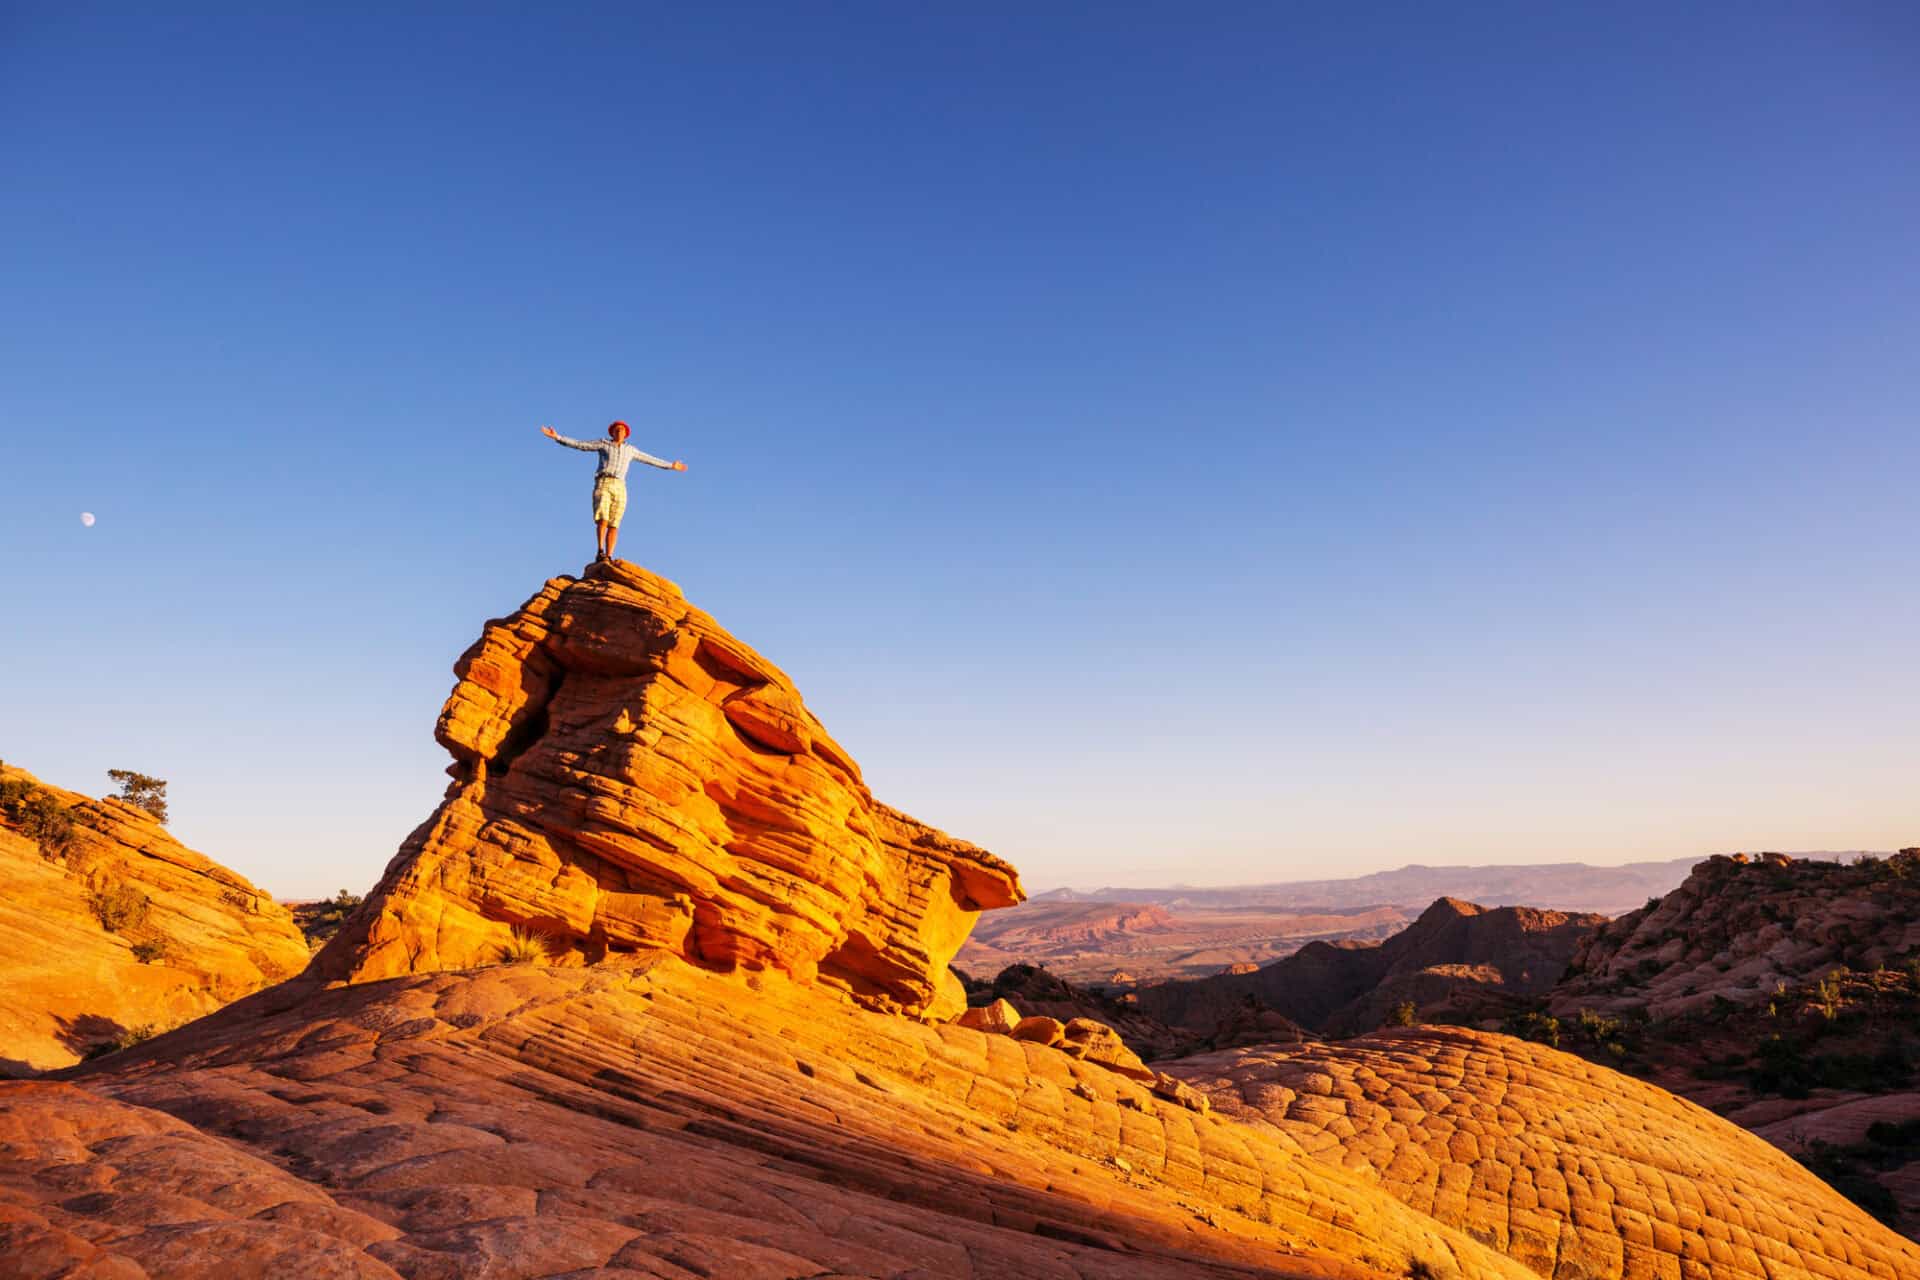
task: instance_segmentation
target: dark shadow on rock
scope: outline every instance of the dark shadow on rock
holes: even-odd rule
[[[113,1019],[98,1014],[82,1014],[72,1018],[56,1017],[57,1028],[56,1038],[73,1053],[85,1057],[89,1051],[118,1039],[126,1033],[127,1028]]]

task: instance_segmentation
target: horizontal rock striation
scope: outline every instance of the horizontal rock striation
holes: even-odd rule
[[[509,944],[515,927],[553,958],[591,963],[616,953],[659,948],[719,968],[772,969],[833,984],[874,1009],[949,1017],[964,1008],[964,992],[947,967],[979,912],[1023,899],[1014,869],[988,852],[939,832],[872,798],[852,758],[829,737],[786,675],[687,602],[673,584],[631,565],[616,562],[550,581],[511,616],[490,623],[456,666],[457,683],[438,721],[437,738],[454,756],[453,784],[438,811],[406,841],[369,900],[315,961],[317,977],[360,980],[484,963]]]
[[[0,820],[0,1075],[63,1067],[131,1035],[176,1025],[301,971],[310,959],[307,944],[288,911],[243,877],[177,841],[150,813],[118,799],[94,799],[45,784],[19,768],[0,764],[0,781],[57,810],[63,818],[61,835],[43,840]]]

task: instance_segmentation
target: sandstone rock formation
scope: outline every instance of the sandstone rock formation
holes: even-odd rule
[[[1552,994],[1554,1011],[1569,1014],[1584,1006],[1609,1013],[1642,1011],[1653,1017],[1670,1017],[1711,1008],[1716,998],[1743,1005],[1764,1003],[1781,989],[1841,968],[1862,971],[1895,966],[1920,954],[1920,851],[1908,851],[1893,858],[1846,865],[1774,854],[1718,856],[1700,863],[1680,888],[1600,929],[1575,952],[1569,976]]]
[[[1049,1046],[869,1010],[774,972],[711,972],[659,951],[589,967],[509,966],[315,990],[288,983],[162,1039],[83,1067],[73,1081],[0,1085],[0,1256],[37,1258],[36,1276],[196,1277],[343,1276],[435,1280],[565,1278],[1036,1277],[1042,1280],[1171,1280],[1175,1277],[1398,1280],[1410,1274],[1525,1280],[1528,1270],[1340,1169],[1303,1156],[1295,1144],[1161,1097],[1154,1087]]]
[[[686,602],[673,583],[617,561],[591,567],[582,578],[555,578],[511,616],[492,622],[461,660],[436,733],[455,758],[454,781],[438,811],[408,839],[367,902],[315,961],[318,975],[359,980],[484,963],[506,944],[514,927],[535,931],[553,955],[584,962],[641,949],[667,949],[707,965],[776,970],[840,987],[873,1008],[948,1016],[965,1007],[961,985],[947,967],[979,911],[1021,901],[1017,876],[1005,862],[874,800],[852,759],[829,737],[785,674]]]
[[[46,845],[0,820],[0,1075],[65,1066],[140,1031],[176,1025],[305,968],[309,950],[287,911],[242,877],[178,843],[148,812],[116,799],[94,799],[48,786],[19,768],[0,765],[0,783],[36,794],[63,811],[70,828]]]
[[[1238,1050],[1163,1064],[1167,1072],[1210,1094],[1219,1110],[1293,1141],[1328,1164],[1363,1173],[1396,1197],[1556,1280],[1670,1276],[1691,1280],[1773,1280],[1785,1276],[1920,1276],[1920,1248],[1886,1230],[1780,1151],[1709,1113],[1660,1090],[1555,1050],[1484,1032],[1430,1027],[1382,1032],[1340,1043]]]
[[[1295,954],[1252,973],[1224,973],[1211,978],[1146,987],[1133,992],[1141,1011],[1173,1026],[1207,1035],[1240,1015],[1248,999],[1306,1027],[1331,1034],[1354,1034],[1382,1025],[1395,1004],[1405,999],[1426,1008],[1461,998],[1477,1001],[1544,994],[1560,978],[1581,939],[1606,921],[1602,917],[1520,907],[1486,908],[1444,897],[1430,906],[1412,925],[1380,943],[1310,943]]]
[[[46,1079],[0,1086],[0,1279],[233,1280],[283,1276],[423,1280],[804,1280],[1303,1278],[1346,1280],[1692,1277],[1859,1280],[1915,1275],[1920,1253],[1755,1139],[1650,1087],[1508,1037],[1440,1034],[1195,1057],[1163,1072],[1141,1063],[1103,1020],[994,1005],[968,1015],[946,963],[978,909],[1019,897],[1011,867],[877,804],[783,678],[650,575],[621,565],[554,582],[468,652],[439,730],[457,759],[446,799],[302,978],[274,986],[181,1029]],[[1407,948],[1411,965],[1496,962]]]

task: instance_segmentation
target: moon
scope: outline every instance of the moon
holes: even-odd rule
[[[87,527],[91,527],[95,524],[96,516],[91,512],[82,512],[80,518],[82,524]]]

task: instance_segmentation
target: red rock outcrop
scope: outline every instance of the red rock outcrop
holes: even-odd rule
[[[0,1074],[57,1068],[139,1033],[177,1025],[305,968],[308,947],[289,913],[244,878],[179,843],[146,811],[116,799],[94,799],[49,786],[16,767],[0,765],[0,782],[37,793],[62,813],[69,827],[46,845],[0,820]]]
[[[1544,1046],[1463,1028],[1422,1027],[1334,1043],[1235,1050],[1163,1064],[1165,1071],[1210,1095],[1219,1111],[1290,1138],[1328,1164],[1363,1173],[1402,1201],[1555,1279],[1606,1280],[1670,1276],[1685,1280],[1779,1280],[1783,1277],[1920,1276],[1920,1248],[1880,1225],[1778,1149],[1710,1113],[1654,1087]]]
[[[1412,925],[1379,943],[1311,943],[1296,953],[1252,973],[1233,973],[1142,988],[1134,993],[1141,1011],[1174,1026],[1205,1035],[1238,1016],[1249,998],[1305,1027],[1334,1034],[1353,1034],[1380,1026],[1396,1003],[1407,999],[1423,1007],[1490,997],[1495,1001],[1546,993],[1561,976],[1581,939],[1606,922],[1604,917],[1518,907],[1486,908],[1444,897],[1431,905]]]
[[[1780,990],[1838,969],[1866,971],[1920,957],[1920,849],[1886,858],[1846,865],[1774,854],[1719,856],[1700,862],[1681,887],[1596,931],[1575,953],[1568,977],[1553,991],[1552,1004],[1557,1013],[1572,1014],[1585,1007],[1609,1013],[1643,1012],[1659,1019],[1711,1009],[1716,998],[1738,1005],[1763,1004]]]
[[[769,969],[838,986],[872,1008],[950,1016],[965,1006],[964,993],[947,967],[979,911],[1021,901],[1018,877],[1007,863],[874,800],[851,757],[830,738],[783,673],[685,600],[673,583],[618,561],[552,580],[511,616],[490,623],[455,668],[459,679],[439,719],[436,737],[455,757],[453,784],[438,811],[408,839],[367,902],[315,961],[319,976],[360,980],[485,963],[522,927],[556,958],[587,962],[641,949],[665,949],[712,966]]]

